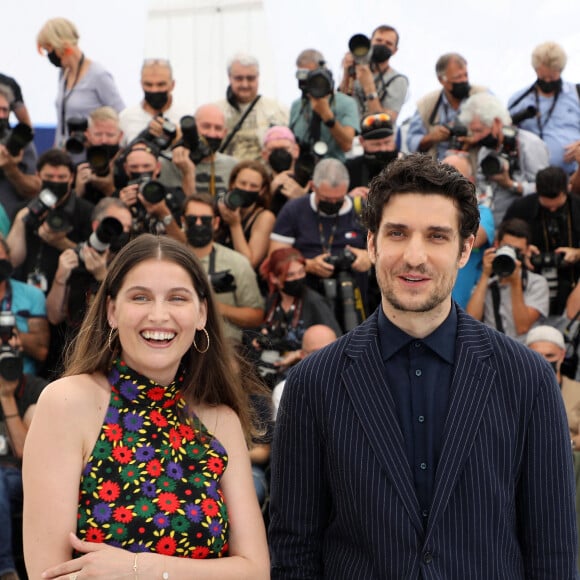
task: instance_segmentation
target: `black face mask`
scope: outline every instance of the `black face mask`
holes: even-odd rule
[[[51,191],[59,200],[63,198],[69,191],[69,182],[52,182],[54,181],[43,180],[42,183],[41,190],[47,189]]]
[[[213,224],[205,225],[207,224],[196,224],[197,218],[192,218],[187,216],[185,217],[186,223],[186,235],[188,242],[192,247],[199,248],[205,247],[213,241]]]
[[[379,64],[388,61],[392,55],[392,51],[388,47],[384,45],[375,45],[372,47],[371,58],[371,63]]]
[[[219,149],[222,143],[222,139],[221,138],[211,137],[204,137],[208,145],[212,152],[212,153],[216,153]]]
[[[165,107],[168,102],[169,98],[169,94],[167,91],[155,92],[151,92],[145,91],[144,96],[146,103],[150,105],[154,110],[161,111]]]
[[[498,138],[493,136],[491,132],[483,138],[478,141],[477,144],[484,147],[491,149],[496,149],[499,143],[499,142]]]
[[[453,97],[457,99],[462,100],[468,97],[471,89],[470,83],[466,81],[464,82],[452,83],[452,87],[450,92]]]
[[[325,214],[330,216],[334,216],[338,214],[344,202],[344,200],[339,201],[335,202],[331,202],[323,200],[318,202],[318,209]]]
[[[364,157],[367,163],[372,166],[381,168],[386,167],[389,163],[397,158],[399,152],[397,148],[393,151],[378,151],[373,153],[369,153],[365,152]]]
[[[49,52],[48,51],[47,55],[49,62],[58,68],[62,68],[62,63],[61,58],[57,55],[55,51],[54,50]]]
[[[1,118],[0,121],[0,138],[4,137],[10,127],[8,118]]]
[[[245,208],[249,207],[256,202],[259,196],[259,191],[250,191],[238,188],[233,188],[227,195],[230,199],[235,200],[234,204],[236,207],[240,207]]]
[[[557,80],[553,81],[545,81],[538,78],[536,84],[540,90],[544,93],[550,94],[553,93],[560,92],[562,88],[562,80],[561,78]]]
[[[297,279],[290,281],[285,281],[283,286],[282,291],[290,296],[295,297],[300,297],[303,293],[305,285],[305,277]]]
[[[13,271],[12,265],[10,261],[6,259],[0,259],[0,282],[3,282],[8,279],[11,275]]]
[[[268,158],[268,162],[270,166],[275,173],[280,173],[283,171],[289,170],[291,168],[293,159],[290,153],[286,149],[282,148],[273,149]]]

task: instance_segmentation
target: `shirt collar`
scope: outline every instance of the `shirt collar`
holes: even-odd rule
[[[448,316],[442,324],[429,335],[422,339],[417,339],[409,335],[394,324],[386,317],[381,306],[379,310],[378,324],[380,348],[383,361],[387,361],[400,350],[408,345],[412,342],[422,342],[442,359],[450,364],[454,364],[455,346],[457,331],[457,314],[455,302],[453,302]]]
[[[351,210],[353,206],[352,198],[348,195],[346,195],[345,200],[338,214],[340,216],[348,214]],[[334,218],[337,216],[329,216],[323,213],[318,211],[315,200],[315,193],[311,191],[309,200],[311,209],[316,213],[318,213],[321,217],[326,218]]]

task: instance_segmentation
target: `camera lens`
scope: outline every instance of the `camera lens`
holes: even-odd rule
[[[503,164],[501,158],[494,154],[490,154],[483,159],[480,163],[480,167],[482,172],[485,177],[496,175],[502,172],[503,168]]]
[[[19,154],[22,149],[32,141],[34,133],[30,126],[20,122],[11,132],[5,145],[11,156],[15,156]]]
[[[150,181],[142,185],[141,192],[146,201],[153,204],[161,202],[165,198],[166,192],[165,188],[160,182],[154,181]]]
[[[492,262],[492,272],[499,277],[506,277],[512,274],[516,267],[516,261],[517,257],[514,249],[508,246],[501,246],[496,252],[496,254]]]

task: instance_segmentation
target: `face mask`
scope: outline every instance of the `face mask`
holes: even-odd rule
[[[305,285],[305,277],[297,279],[290,281],[285,281],[283,286],[282,291],[290,296],[295,297],[300,297],[303,293]]]
[[[496,149],[499,143],[498,139],[492,135],[491,131],[490,133],[483,138],[478,141],[477,144],[484,147],[492,149]]]
[[[0,259],[0,282],[4,282],[6,280],[12,275],[13,269],[12,265],[10,261],[6,259]]]
[[[48,51],[47,55],[49,62],[58,68],[61,68],[62,66],[61,58],[57,55],[55,51],[54,50],[49,52]]]
[[[545,81],[538,78],[536,82],[539,89],[544,93],[550,94],[561,91],[562,87],[562,80],[561,78],[557,80],[553,81]]]
[[[216,153],[219,149],[222,143],[222,139],[221,138],[211,137],[205,137],[205,139],[208,145],[212,152],[212,153]]]
[[[457,99],[462,100],[468,97],[471,89],[469,82],[465,81],[466,82],[452,83],[451,95]]]
[[[48,189],[59,199],[63,197],[68,193],[69,189],[69,182],[55,182],[44,180],[42,182],[41,190]]]
[[[399,152],[397,148],[393,151],[378,151],[373,153],[369,153],[365,152],[364,155],[365,160],[371,165],[373,166],[382,168],[388,165],[389,163],[397,158]]]
[[[238,188],[233,188],[227,195],[229,199],[235,207],[240,207],[245,208],[249,207],[256,202],[259,196],[259,191],[251,191],[245,190]]]
[[[3,118],[1,119],[0,120],[0,138],[4,137],[4,136],[10,127],[8,118]]]
[[[384,45],[374,45],[372,48],[371,59],[371,63],[382,63],[388,61],[392,55],[392,51],[388,47]]]
[[[286,149],[282,148],[273,149],[268,158],[268,162],[270,166],[275,173],[280,173],[290,169],[292,165],[292,156]]]
[[[323,200],[318,202],[318,209],[325,214],[330,216],[334,216],[338,214],[344,202],[344,200],[339,201],[335,202],[331,202]]]
[[[188,242],[192,247],[199,248],[205,247],[213,241],[213,225],[197,224],[193,221],[198,218],[191,219],[186,216],[186,235]]]
[[[145,102],[151,106],[154,110],[161,111],[169,101],[169,95],[167,91],[157,92],[151,92],[145,91],[144,96]]]

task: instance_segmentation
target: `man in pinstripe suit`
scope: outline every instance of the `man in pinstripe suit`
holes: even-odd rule
[[[405,580],[576,579],[576,533],[571,449],[561,397],[551,367],[534,352],[472,319],[450,299],[458,269],[468,261],[479,219],[473,185],[454,170],[419,154],[395,161],[371,183],[366,214],[369,253],[375,266],[382,297],[381,305],[367,321],[329,347],[303,361],[289,375],[277,418],[272,460],[270,545],[273,578],[384,579]]]

